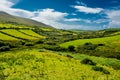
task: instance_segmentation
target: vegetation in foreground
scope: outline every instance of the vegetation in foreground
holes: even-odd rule
[[[41,49],[23,49],[21,50],[11,51],[5,52],[1,52],[0,55],[0,79],[5,80],[95,80],[118,80],[120,79],[119,74],[120,76],[120,70],[115,70],[112,68],[105,66],[104,66],[100,64],[96,64],[96,66],[92,65],[84,64],[80,62],[82,61],[76,59],[64,56],[59,55],[54,53],[50,51],[48,51]]]

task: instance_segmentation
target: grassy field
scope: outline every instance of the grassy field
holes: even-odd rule
[[[2,33],[0,33],[0,40],[11,41],[17,41],[18,39],[4,34]]]
[[[78,54],[67,52],[54,52],[54,53],[63,55],[64,56],[71,55],[73,58],[81,61],[86,58],[90,59],[96,63],[101,65],[110,67],[115,69],[119,69],[120,71],[120,60],[113,58],[109,58],[99,57],[91,56],[84,54]]]
[[[27,35],[28,35],[39,38],[45,38],[45,36],[42,36],[38,34],[31,30],[18,30],[21,32],[26,34]]]
[[[108,75],[102,73],[102,72],[91,70],[92,66],[88,65],[81,64],[79,60],[72,59],[67,57],[56,54],[53,52],[48,51],[44,50],[34,49],[25,49],[23,50],[14,51],[6,52],[1,52],[0,55],[0,80],[119,80],[120,78],[120,70],[115,70],[109,67],[105,66],[103,66],[99,64],[99,66],[101,66],[110,71],[110,74]]]
[[[25,39],[30,40],[37,40],[38,38],[26,35],[14,29],[3,29],[5,30],[0,30],[1,31],[14,37]]]
[[[74,45],[76,47],[80,45],[82,45],[86,43],[90,42],[94,44],[106,44],[106,46],[109,46],[114,48],[117,47],[115,48],[119,47],[120,41],[120,35],[118,35],[116,36],[108,37],[100,38],[86,39],[81,39],[72,41],[66,42],[60,45],[62,47],[66,48],[70,45]]]

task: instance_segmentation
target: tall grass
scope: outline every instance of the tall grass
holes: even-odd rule
[[[81,64],[79,60],[77,60],[63,56],[57,54],[53,54],[53,52],[43,50],[45,51],[39,52],[39,50],[33,49],[24,49],[24,50],[9,52],[4,52],[0,53],[0,75],[2,79],[5,78],[7,80],[108,80],[106,79],[111,80],[111,79],[115,80],[120,79],[119,74],[120,76],[120,72],[119,70],[115,70],[111,68],[105,66],[99,65],[110,71],[110,75],[107,75],[97,71],[92,70],[92,66]]]

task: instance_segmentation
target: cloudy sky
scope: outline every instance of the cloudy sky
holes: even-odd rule
[[[56,28],[65,29],[77,29],[92,30],[110,28],[114,28],[119,27],[120,29],[120,0],[0,0],[0,11],[3,11],[13,15],[23,17],[28,18],[44,23],[48,25],[50,25]]]

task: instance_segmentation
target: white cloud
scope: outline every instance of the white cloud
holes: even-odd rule
[[[76,1],[76,3],[83,6],[88,6],[84,3],[79,1]]]
[[[74,18],[70,19],[64,19],[64,21],[72,22],[76,21],[80,21],[82,20],[77,18]]]
[[[0,7],[10,7],[14,5],[13,3],[7,0],[0,0]]]
[[[108,27],[120,27],[120,10],[108,10],[107,12],[106,10],[107,18],[109,18],[110,22],[109,21]]]
[[[70,14],[73,15],[74,15],[74,16],[78,14],[74,13]]]
[[[44,23],[48,25],[50,25],[54,27],[58,27],[55,25],[58,24],[59,21],[64,20],[64,17],[68,15],[68,13],[64,13],[56,11],[53,9],[46,8],[48,9],[44,9],[37,11],[33,12],[35,13],[35,17],[34,15],[31,19],[33,19]]]
[[[92,21],[94,23],[101,24],[102,23],[109,22],[111,20],[107,19],[100,19]]]
[[[64,21],[73,22],[79,21],[80,22],[91,23],[91,20],[84,19],[76,18],[73,18],[69,19],[64,19]]]
[[[104,10],[101,8],[92,8],[84,6],[79,6],[75,5],[77,6],[71,6],[76,9],[77,9],[77,11],[81,12],[94,14],[99,13]]]
[[[37,14],[36,18],[39,17],[37,18],[49,20],[56,21],[62,20],[64,17],[68,15],[68,13],[64,13],[56,11],[53,9],[52,9],[46,8],[48,9],[43,9],[36,12],[35,13]],[[34,16],[34,18],[35,18],[35,17]]]

